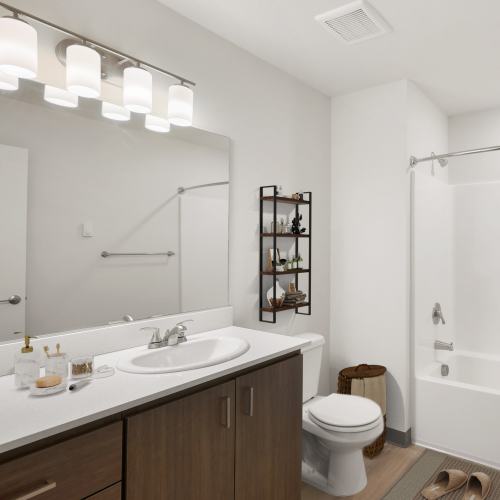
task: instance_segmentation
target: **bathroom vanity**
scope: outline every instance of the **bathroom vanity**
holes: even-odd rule
[[[15,413],[33,412],[24,418],[27,423],[36,420],[36,409],[39,404],[38,432],[27,429],[25,437],[19,433],[17,442],[27,443],[17,447],[5,434],[0,438],[0,499],[8,498],[73,499],[182,499],[291,500],[300,498],[301,454],[302,368],[301,346],[308,343],[302,339],[230,327],[200,335],[237,336],[249,341],[250,349],[237,359],[219,365],[174,374],[148,375],[119,372],[113,377],[98,381],[77,392],[42,399],[30,398],[20,391],[9,391],[14,399],[7,424],[14,433],[18,432]],[[126,351],[99,356],[103,362],[116,363]],[[68,419],[78,414],[80,404],[83,424],[75,426],[75,420],[63,423],[65,411]],[[13,377],[0,377],[1,399],[8,402],[5,382]],[[49,418],[48,408],[52,408],[54,425],[48,426],[43,422]],[[127,387],[133,379],[135,395],[142,393],[142,398],[132,396]],[[47,399],[52,399],[52,406],[48,406]],[[24,402],[24,409],[15,403]]]

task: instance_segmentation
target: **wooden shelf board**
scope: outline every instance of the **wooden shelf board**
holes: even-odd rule
[[[308,238],[311,236],[308,234],[303,234],[283,233],[276,233],[276,238],[277,237],[301,238]],[[261,233],[262,238],[263,237],[274,237],[275,235],[274,233]]]
[[[262,306],[261,311],[266,312],[271,312],[269,313],[275,312],[279,312],[287,310],[290,310],[298,308],[305,307],[309,306],[309,302],[305,302],[295,305],[291,306],[273,307],[263,307]]]
[[[281,203],[299,205],[308,205],[311,203],[307,200],[295,200],[290,198],[279,196],[276,197],[272,196],[263,196],[260,200],[267,201],[274,201],[276,198],[276,202]]]
[[[309,273],[311,269],[291,269],[293,270],[281,271],[261,271],[262,276],[263,275],[287,275],[303,273]]]

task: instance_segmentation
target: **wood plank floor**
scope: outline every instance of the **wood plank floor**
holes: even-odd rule
[[[386,443],[383,451],[379,456],[371,460],[365,458],[367,471],[368,483],[367,487],[361,492],[353,496],[345,497],[334,497],[305,484],[302,487],[302,500],[330,500],[338,498],[345,500],[380,500],[392,487],[410,468],[424,452],[424,448],[413,445],[407,448],[402,448]]]

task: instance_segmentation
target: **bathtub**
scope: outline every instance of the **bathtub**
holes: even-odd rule
[[[416,377],[414,391],[414,440],[419,444],[491,466],[500,469],[500,357],[491,355],[466,351],[455,351],[447,356],[444,362],[450,367],[448,376],[441,376],[441,363],[434,362],[424,368]]]

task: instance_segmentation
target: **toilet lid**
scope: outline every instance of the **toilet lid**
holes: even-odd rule
[[[308,409],[309,413],[319,425],[324,424],[330,427],[350,428],[366,426],[375,422],[381,417],[381,410],[378,404],[369,399],[357,396],[334,393],[310,405]]]

